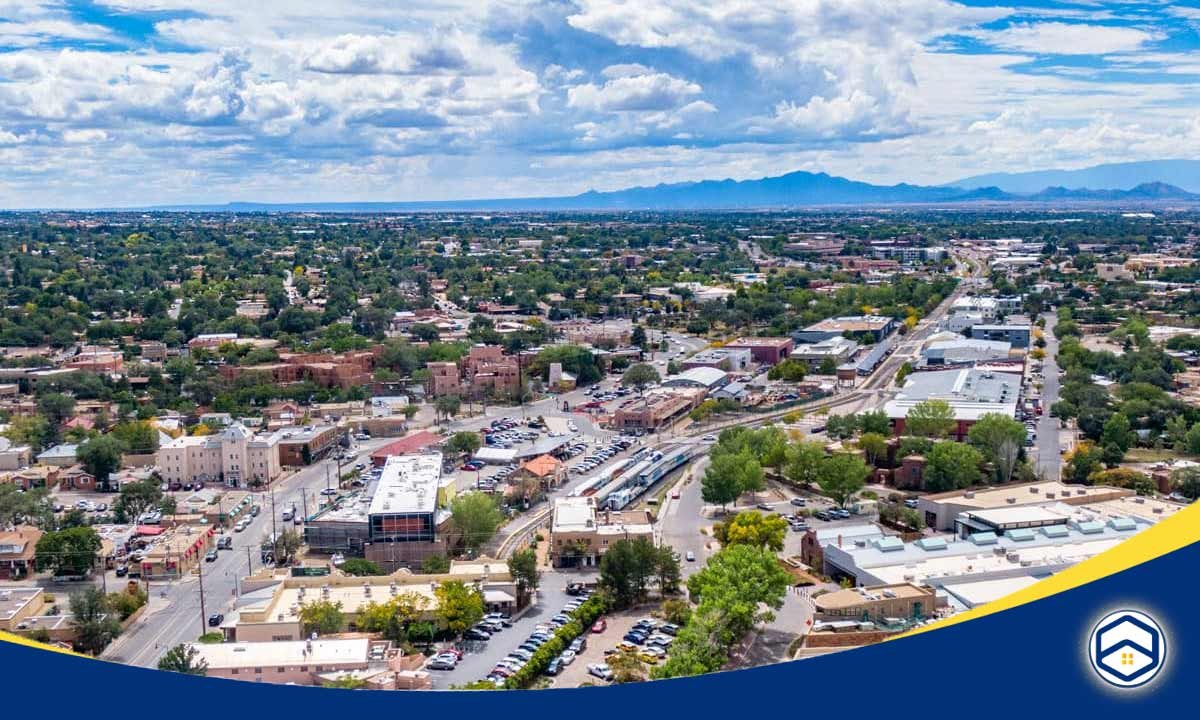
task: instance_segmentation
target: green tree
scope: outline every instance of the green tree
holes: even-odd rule
[[[713,453],[701,483],[702,498],[707,502],[721,505],[723,508],[748,490],[762,487],[765,484],[761,464],[748,447],[737,453]]]
[[[208,666],[206,661],[202,658],[200,652],[193,646],[181,643],[171,648],[159,659],[156,667],[160,670],[184,674],[202,676],[206,675]]]
[[[784,476],[792,483],[799,486],[810,486],[817,483],[821,465],[826,456],[825,449],[821,443],[814,441],[801,441],[789,445],[785,453]]]
[[[412,624],[421,619],[429,606],[429,600],[424,596],[411,591],[400,593],[381,603],[369,602],[361,608],[356,619],[356,627],[363,632],[378,633],[395,643],[400,643],[407,639],[408,631]]]
[[[994,465],[996,482],[1009,482],[1019,457],[1019,449],[1026,439],[1026,431],[1024,426],[1011,417],[998,413],[986,413],[969,429],[968,442],[982,453],[985,459]]]
[[[945,400],[933,399],[920,402],[912,406],[908,411],[905,421],[905,429],[907,433],[915,436],[941,439],[946,437],[955,426],[952,408]]]
[[[92,655],[99,655],[120,633],[121,629],[117,615],[110,607],[107,598],[100,588],[93,586],[70,594],[69,604],[71,615],[71,622],[75,632],[74,649],[80,652]]]
[[[448,420],[456,416],[461,408],[461,399],[455,395],[447,395],[436,398],[435,402],[435,413],[439,419],[443,419]]]
[[[924,478],[924,489],[933,492],[939,492],[968,487],[979,482],[981,474],[980,466],[983,461],[983,455],[970,445],[949,441],[936,443],[928,455]]]
[[[455,496],[451,503],[451,520],[460,537],[461,545],[471,551],[476,551],[491,539],[503,521],[503,516],[497,507],[496,502],[490,495],[479,492],[470,492]]]
[[[1081,442],[1070,456],[1064,469],[1065,479],[1069,482],[1080,484],[1089,484],[1092,474],[1103,469],[1104,454],[1102,449],[1094,446],[1089,442]]]
[[[111,485],[110,475],[118,470],[121,464],[121,457],[125,449],[122,443],[110,435],[92,439],[80,445],[77,450],[77,458],[87,471],[96,478],[97,484],[106,489]]]
[[[870,467],[857,455],[846,453],[836,453],[823,460],[818,473],[817,485],[839,506],[843,506],[864,486],[866,478],[870,475]]]
[[[0,483],[0,528],[17,525],[26,522],[48,528],[53,523],[53,514],[48,492],[45,488],[38,488],[22,491],[17,485],[10,483]]]
[[[872,465],[878,467],[882,461],[887,458],[887,440],[883,435],[873,432],[864,432],[857,441],[857,445],[864,453],[867,462]]]
[[[354,576],[379,576],[384,574],[381,568],[374,562],[360,558],[347,558],[340,568],[346,574]]]
[[[1136,443],[1136,435],[1131,426],[1129,419],[1123,414],[1118,412],[1109,417],[1103,426],[1100,443],[1104,448],[1113,447],[1118,448],[1121,457]]]
[[[346,622],[341,601],[316,600],[305,603],[300,606],[299,616],[306,635],[314,633],[321,635],[326,635],[340,632]]]
[[[38,408],[40,415],[46,419],[49,427],[50,441],[57,440],[63,424],[74,415],[75,400],[72,396],[56,392],[41,395],[38,399]]]
[[[484,601],[480,592],[475,588],[467,585],[460,581],[447,581],[439,584],[435,590],[435,595],[437,602],[436,615],[440,623],[456,637],[460,637],[464,632],[482,619],[484,615]]]
[[[118,522],[127,523],[135,522],[146,511],[158,505],[163,500],[164,494],[159,483],[151,479],[146,479],[125,484],[121,489],[118,497],[113,504],[113,511]]]
[[[652,365],[645,363],[638,363],[631,366],[622,374],[621,383],[623,387],[630,387],[635,389],[640,394],[649,386],[660,382],[661,378],[658,372]]]
[[[421,569],[422,574],[443,574],[449,572],[450,566],[450,561],[445,555],[439,554],[427,556],[422,562]]]
[[[758,609],[763,605],[770,609],[780,609],[792,578],[781,566],[774,553],[767,549],[745,545],[734,545],[725,548],[710,558],[706,566],[691,576],[687,583],[691,599],[699,605],[712,604],[719,608],[723,615],[724,630],[732,638],[740,639],[757,624],[773,619],[773,612]]]
[[[1187,467],[1177,469],[1172,472],[1170,477],[1171,485],[1173,491],[1191,500],[1195,500],[1200,497],[1200,467]]]
[[[724,546],[743,544],[766,548],[778,552],[782,550],[788,526],[783,517],[776,514],[764,514],[754,511],[745,511],[739,513],[725,523],[718,523],[714,528],[714,536]]]
[[[875,433],[885,437],[891,435],[891,421],[886,412],[882,409],[877,409],[864,412],[859,414],[859,423],[862,433]]]
[[[471,455],[481,448],[482,443],[478,433],[472,432],[457,432],[448,439],[445,444],[445,448],[449,453],[467,456]]]
[[[613,542],[601,558],[600,567],[600,584],[609,594],[617,608],[626,608],[645,599],[651,583],[658,571],[659,559],[657,549],[645,536],[632,539],[623,539]]]
[[[84,575],[90,572],[102,544],[100,537],[92,527],[74,527],[63,530],[45,533],[39,540],[34,550],[38,569],[50,571],[53,575]]]
[[[509,571],[515,582],[519,598],[523,606],[530,594],[535,593],[540,583],[540,572],[537,565],[537,554],[533,548],[524,548],[514,552],[508,561]]]
[[[670,595],[678,592],[682,581],[682,574],[678,554],[668,544],[657,548],[655,558],[655,573],[660,593],[664,595]]]
[[[121,442],[129,453],[143,455],[156,453],[159,446],[159,432],[149,421],[137,421],[120,424],[114,427],[111,434]]]

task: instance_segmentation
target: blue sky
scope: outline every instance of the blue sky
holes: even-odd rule
[[[1114,161],[1200,156],[1200,4],[1144,2],[986,2],[979,0],[631,0],[414,0],[326,0],[320,4],[275,0],[0,0],[0,207],[78,207],[187,202],[435,199],[560,194],[684,180],[761,177],[803,168],[871,181],[939,183],[983,172],[1075,167]]]

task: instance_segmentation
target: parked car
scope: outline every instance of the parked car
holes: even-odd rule
[[[224,615],[221,613],[214,613],[209,615],[208,620],[208,627],[218,627],[224,620]]]
[[[600,618],[593,624],[591,628],[591,632],[597,634],[605,632],[607,628],[607,623],[604,618]]]
[[[453,670],[456,666],[454,661],[443,656],[437,656],[426,663],[425,668],[432,670]]]
[[[806,499],[801,497],[795,497],[790,500],[790,502],[793,506],[802,507],[806,506]]]
[[[594,663],[587,666],[588,674],[606,681],[611,680],[613,676],[611,669],[606,663]]]
[[[214,549],[205,554],[205,562],[214,562],[218,557],[218,550]]]
[[[690,562],[694,562],[696,558],[695,553],[690,550],[686,552],[685,557],[686,561]]]

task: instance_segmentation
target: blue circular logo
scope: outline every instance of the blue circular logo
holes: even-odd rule
[[[1143,612],[1131,610],[1120,610],[1108,614],[1098,622],[1091,632],[1088,643],[1089,656],[1093,670],[1108,684],[1123,689],[1143,686],[1152,681],[1163,668],[1166,658],[1166,638],[1161,626],[1152,618]]]

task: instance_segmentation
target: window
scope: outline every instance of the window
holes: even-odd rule
[[[276,672],[279,674],[282,674],[286,672],[286,668],[284,667],[278,667]]]
[[[230,672],[231,672],[232,675],[236,675],[240,673],[238,668],[232,668]]]
[[[254,669],[254,672],[257,674],[262,674],[263,670],[261,667],[258,667]]]

